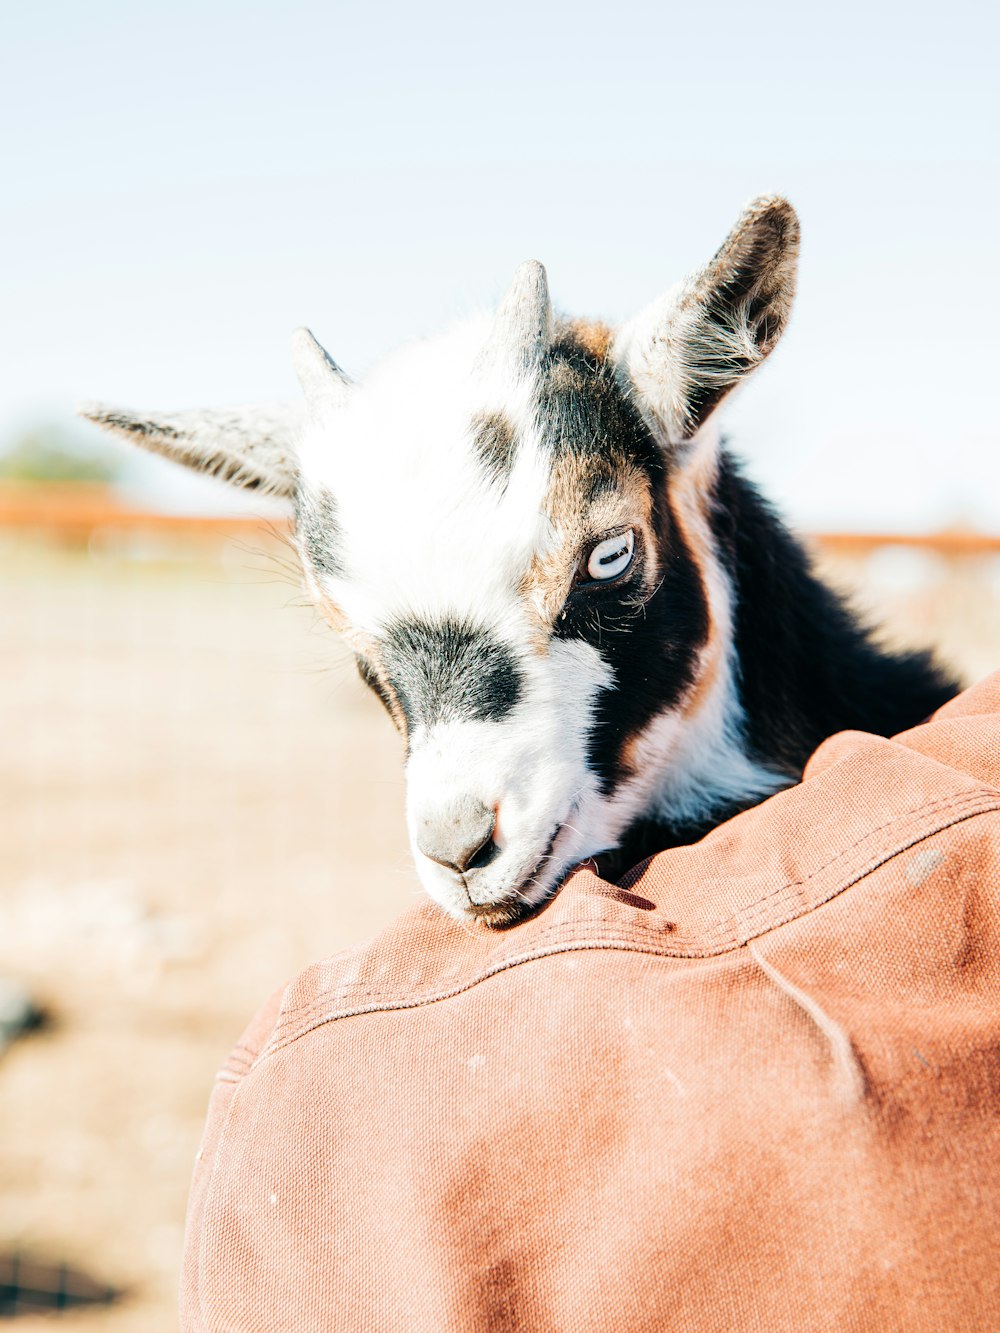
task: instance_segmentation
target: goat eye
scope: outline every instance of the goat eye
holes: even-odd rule
[[[624,573],[631,563],[634,553],[635,539],[633,529],[628,530],[600,541],[591,549],[587,563],[587,573],[593,581],[609,581]]]

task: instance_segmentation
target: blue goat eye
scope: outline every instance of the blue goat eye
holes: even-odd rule
[[[590,578],[596,581],[608,581],[618,577],[627,569],[633,559],[635,542],[634,531],[630,529],[603,540],[595,545],[590,552],[587,563],[587,572]]]

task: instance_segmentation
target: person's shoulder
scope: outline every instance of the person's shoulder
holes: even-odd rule
[[[237,1079],[257,1061],[326,1024],[368,1014],[416,1009],[457,995],[530,962],[567,953],[608,950],[691,959],[722,954],[809,912],[859,881],[898,852],[976,814],[1000,811],[1000,675],[999,671],[950,701],[923,724],[891,739],[851,731],[828,738],[809,762],[802,782],[733,818],[694,844],[658,853],[615,884],[602,879],[591,862],[574,871],[555,897],[531,917],[506,929],[455,920],[428,901],[404,913],[373,939],[313,963],[264,1004],[231,1055],[223,1076]]]

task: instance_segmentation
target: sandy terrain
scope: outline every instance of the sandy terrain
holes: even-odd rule
[[[0,547],[3,570],[0,676],[2,859],[0,866],[0,975],[25,981],[52,1015],[47,1030],[20,1040],[0,1058],[0,1250],[75,1264],[127,1293],[115,1307],[65,1315],[66,1328],[151,1333],[175,1328],[175,1287],[187,1182],[214,1070],[259,1002],[305,963],[368,937],[412,901],[417,889],[405,848],[397,740],[379,707],[359,686],[339,647],[270,562],[237,546],[159,549],[93,542],[91,553],[21,540]],[[970,678],[1000,664],[1000,559],[986,556],[948,565],[919,553],[891,551],[836,571],[842,582],[864,582],[868,604],[888,612],[900,639],[937,639]],[[51,1320],[29,1316],[17,1328],[51,1327]]]
[[[333,639],[273,573],[246,572],[242,553],[224,552],[226,559],[169,565],[80,558],[27,547],[7,553],[0,690],[4,760],[0,781],[4,850],[0,883],[0,974],[24,980],[52,1013],[50,1030],[16,1043],[0,1061],[0,1247],[78,1264],[130,1294],[117,1308],[68,1317],[78,1329],[157,1330],[175,1327],[174,1295],[186,1186],[214,1069],[262,999],[311,960],[365,938],[411,902],[416,888],[404,845],[397,739],[379,707],[362,690]]]

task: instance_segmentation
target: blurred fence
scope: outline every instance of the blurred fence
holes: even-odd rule
[[[265,995],[308,962],[366,937],[419,896],[405,845],[398,741],[378,706],[361,687],[343,648],[303,602],[280,522],[140,513],[100,487],[0,488],[0,733],[4,737],[0,784],[0,973],[30,990],[49,1021],[0,1056],[0,1254],[20,1255],[14,1270],[0,1268],[0,1287],[23,1314],[52,1275],[57,1300],[108,1294],[58,1274],[98,1272],[128,1299],[72,1315],[78,1333],[173,1330],[184,1200],[213,1070]],[[970,680],[1000,666],[1000,538],[950,532],[931,537],[822,534],[813,539],[821,565],[898,644],[936,644],[945,660]]]
[[[1000,536],[963,530],[925,534],[820,532],[807,536],[821,570],[897,643],[936,645],[945,659],[967,679],[992,671],[998,660],[1000,609]],[[142,566],[222,562],[228,569],[251,568],[256,558],[272,573],[282,569],[292,587],[298,582],[292,555],[282,549],[289,532],[287,519],[159,513],[125,503],[112,487],[98,484],[45,485],[0,483],[0,538],[9,552],[20,537],[86,555],[96,562],[130,561]]]
[[[0,1318],[22,1317],[89,1306],[111,1306],[118,1298],[118,1293],[85,1273],[77,1271],[64,1264],[47,1264],[25,1258],[19,1254],[7,1255],[0,1254]]]
[[[210,542],[240,534],[257,534],[263,527],[277,534],[288,528],[281,520],[264,523],[258,517],[161,513],[127,504],[113,487],[91,483],[46,484],[28,483],[0,483],[0,529],[45,532],[60,537],[86,539],[109,528],[121,532],[155,533],[180,539]],[[1000,536],[965,530],[953,530],[927,534],[828,532],[812,534],[814,543],[828,554],[857,558],[884,547],[932,551],[946,559],[1000,555]]]

